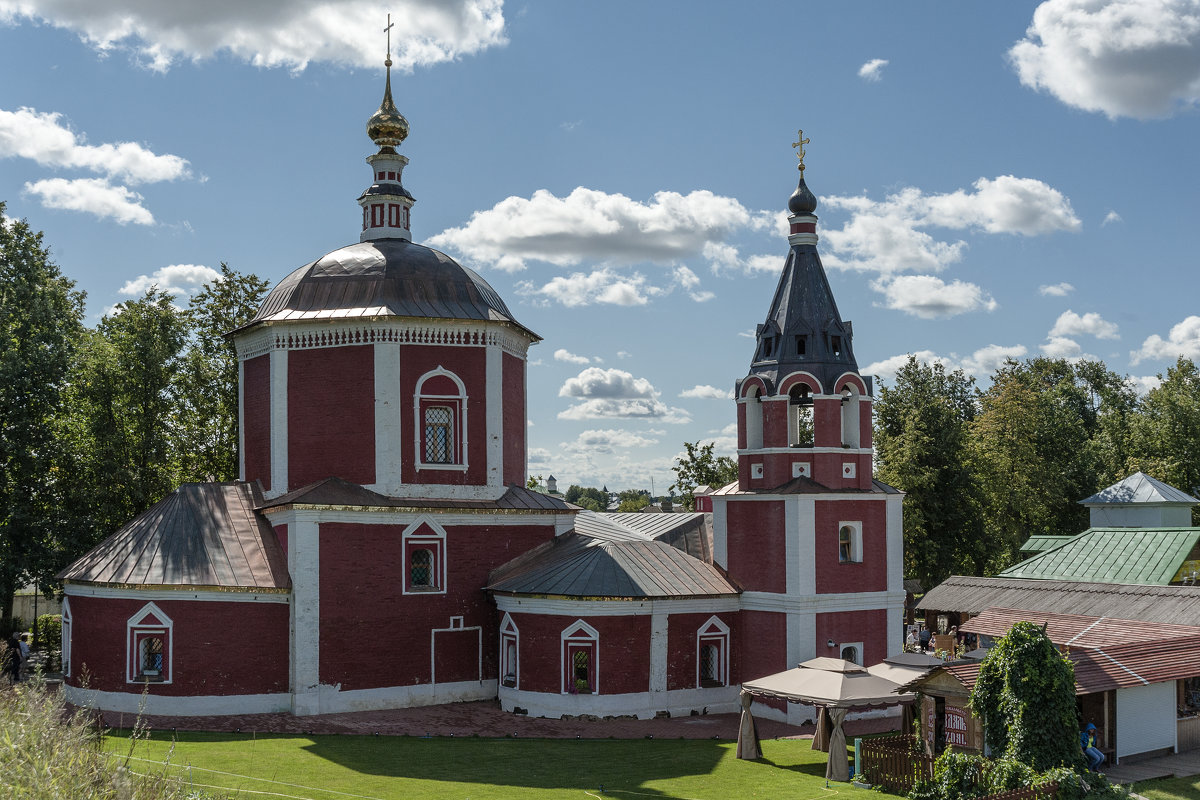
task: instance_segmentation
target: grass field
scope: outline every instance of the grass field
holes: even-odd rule
[[[1190,776],[1188,777],[1174,778],[1148,781],[1137,784],[1133,790],[1151,800],[1200,800],[1200,776]]]
[[[254,800],[330,800],[414,798],[433,800],[495,800],[517,798],[536,800],[586,800],[590,797],[635,799],[645,797],[679,800],[741,800],[745,798],[788,798],[792,800],[878,800],[880,794],[836,783],[825,789],[825,753],[811,751],[809,740],[763,741],[764,759],[757,762],[736,760],[734,743],[705,740],[577,740],[265,735],[179,733],[174,742],[170,733],[157,732],[131,747],[127,733],[110,733],[103,746],[119,764],[131,753],[129,768],[138,772],[169,770],[197,787]]]

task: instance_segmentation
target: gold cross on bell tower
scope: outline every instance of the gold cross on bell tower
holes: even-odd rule
[[[799,160],[798,168],[802,176],[804,172],[805,168],[804,160],[806,153],[804,146],[811,141],[803,136],[803,132],[800,128],[798,131],[798,141],[792,143],[792,148],[798,148],[797,156]]]
[[[394,25],[391,21],[389,12],[387,16],[387,27],[383,30],[387,35],[387,65],[391,66],[390,45],[390,32]]]

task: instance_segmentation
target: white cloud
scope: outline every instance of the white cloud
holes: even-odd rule
[[[122,225],[131,223],[143,225],[154,225],[154,217],[142,204],[144,197],[124,186],[113,186],[103,179],[73,179],[52,178],[25,184],[23,188],[26,193],[36,196],[45,208],[78,211],[89,213],[101,219],[111,219]]]
[[[565,452],[574,454],[586,452],[592,454],[610,455],[619,449],[648,446],[659,443],[658,439],[645,436],[638,433],[615,429],[595,429],[582,431],[573,442],[560,442],[560,449]]]
[[[884,294],[886,308],[898,310],[925,319],[947,318],[971,311],[981,310],[994,311],[998,304],[976,284],[956,280],[948,284],[937,277],[924,275],[903,275],[871,282],[873,289]]]
[[[923,350],[912,353],[899,354],[870,364],[860,370],[861,374],[878,376],[882,380],[888,382],[894,381],[896,373],[906,364],[910,356],[915,356],[918,361],[924,363],[942,363],[948,370],[953,368],[952,362],[948,359],[928,350]]]
[[[551,459],[551,454],[548,449],[539,447],[532,447],[528,449],[527,462],[530,467],[537,465],[544,465],[549,463]]]
[[[961,359],[953,353],[948,356],[943,356],[928,350],[918,351],[913,354],[919,362],[926,364],[939,363],[948,371],[961,369],[964,373],[979,378],[985,378],[991,375],[1009,359],[1018,360],[1028,353],[1026,346],[1020,345],[1007,346],[991,344],[976,350],[969,356]],[[899,369],[906,364],[910,354],[900,354],[871,364],[860,371],[865,375],[877,375],[884,381],[893,382]]]
[[[1022,85],[1048,92],[1068,106],[1106,114],[1110,119],[1122,116],[1142,119],[1166,116],[1200,102],[1200,5],[1194,0],[1048,0],[1037,7],[1025,37],[1008,52]]]
[[[663,294],[665,290],[649,284],[643,275],[636,273],[625,275],[605,266],[588,274],[574,272],[568,276],[557,276],[540,286],[530,281],[520,281],[515,288],[518,293],[536,298],[545,303],[553,301],[569,307],[589,305],[598,303],[625,306],[646,305],[651,297]]]
[[[1068,337],[1060,337],[1051,336],[1046,343],[1038,346],[1044,355],[1051,358],[1060,358],[1073,359],[1082,357],[1082,349],[1078,342]]]
[[[626,359],[632,357],[632,354],[627,351],[622,350],[617,352],[617,357],[621,359]]]
[[[1162,379],[1156,375],[1148,376],[1128,376],[1125,382],[1129,385],[1136,391],[1139,396],[1143,396],[1153,390],[1159,388],[1162,384]]]
[[[41,113],[31,108],[23,107],[14,112],[0,110],[0,158],[11,157],[27,158],[45,167],[86,169],[132,184],[166,181],[190,177],[189,161],[174,155],[158,155],[140,144],[125,142],[90,145],[63,123],[61,114],[54,112]]]
[[[1051,285],[1041,285],[1038,289],[1039,294],[1046,296],[1053,296],[1060,297],[1065,296],[1076,289],[1072,284],[1065,282],[1060,283]]]
[[[1136,365],[1145,359],[1155,359],[1176,360],[1180,355],[1196,361],[1200,359],[1200,316],[1192,315],[1172,327],[1166,340],[1155,334],[1145,339],[1141,348],[1131,353],[1131,364]]]
[[[976,350],[973,354],[962,361],[961,366],[964,371],[978,377],[990,376],[1009,359],[1017,360],[1025,356],[1028,352],[1026,347],[1022,345],[1004,346],[992,344]]]
[[[1070,310],[1061,313],[1048,335],[1049,338],[1089,335],[1102,339],[1119,339],[1118,326],[1114,323],[1104,320],[1097,312],[1088,312],[1081,316]]]
[[[882,69],[889,64],[889,60],[876,58],[868,61],[861,66],[858,72],[858,76],[868,81],[877,82],[882,78]]]
[[[961,230],[975,230],[991,234],[1007,233],[1031,236],[1060,231],[1075,231],[1082,227],[1068,200],[1057,190],[1039,180],[1008,175],[992,179],[980,178],[973,184],[974,192],[958,190],[952,193],[929,195],[914,187],[905,188],[877,202],[864,196],[832,196],[824,200],[829,207],[850,211],[852,218],[840,229],[828,231],[823,235],[831,250],[824,263],[833,267],[877,271],[882,273],[939,271],[960,260],[967,245],[963,240],[951,243],[938,240],[922,229],[931,227]]]
[[[559,419],[575,420],[617,418],[652,419],[670,423],[686,423],[691,420],[685,410],[667,406],[659,400],[660,394],[647,379],[636,377],[623,369],[590,367],[564,382],[558,396],[578,399],[575,404],[558,414]]]
[[[730,390],[725,390],[709,385],[697,385],[689,389],[682,391],[678,396],[682,398],[697,398],[726,400],[733,399],[733,392]]]
[[[672,274],[676,284],[682,288],[688,294],[690,298],[697,302],[705,302],[714,298],[715,294],[711,291],[699,289],[700,279],[691,269],[686,266],[680,265],[673,270]]]
[[[287,67],[300,71],[313,61],[372,68],[380,68],[383,20],[378,5],[362,0],[312,0],[300,4],[283,0],[231,3],[174,3],[139,0],[109,0],[102,3],[71,0],[0,0],[0,22],[42,21],[77,33],[82,39],[103,52],[119,49],[131,50],[154,70],[167,70],[176,59],[205,59],[223,51],[259,67]],[[448,61],[506,43],[501,0],[398,0],[390,5],[395,23],[391,37],[392,57],[399,70]],[[363,22],[375,19],[378,25]]]
[[[1104,218],[1101,224],[1103,226],[1114,223],[1118,223],[1123,221],[1121,216],[1114,210],[1110,210]]]
[[[612,265],[627,265],[645,262],[668,264],[705,255],[707,244],[722,243],[735,231],[770,227],[774,215],[750,212],[736,200],[699,189],[686,195],[665,191],[656,193],[649,202],[638,202],[626,196],[578,187],[562,199],[546,190],[538,190],[528,199],[510,196],[487,210],[475,212],[464,226],[445,230],[430,240],[432,246],[451,248],[473,263],[509,271],[523,270],[530,259],[568,267],[587,260]]]
[[[127,282],[117,291],[120,295],[128,297],[140,296],[153,286],[171,295],[191,294],[199,290],[204,284],[221,279],[221,273],[209,267],[201,265],[180,264],[167,266],[157,270],[151,275],[142,275]]]
[[[576,364],[586,364],[590,363],[589,357],[574,354],[565,349],[560,348],[554,352],[553,357],[556,361],[566,362]]]

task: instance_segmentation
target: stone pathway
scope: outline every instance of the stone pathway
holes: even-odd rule
[[[1200,775],[1200,751],[1189,751],[1182,753],[1166,755],[1133,762],[1107,766],[1103,771],[1110,781],[1121,784],[1130,784],[1146,780],[1170,777],[1181,777]]]
[[[144,716],[144,724],[153,729],[219,732],[312,734],[360,734],[427,736],[462,736],[538,738],[633,739],[638,738],[737,739],[739,715],[735,713],[656,719],[568,720],[535,718],[503,712],[495,701],[479,701],[416,708],[297,717],[286,713],[212,717]],[[757,721],[761,739],[811,737],[814,725],[797,726],[761,719]],[[895,729],[898,717],[846,721],[847,738]],[[127,728],[134,724],[136,715],[105,712],[104,721],[112,727]]]

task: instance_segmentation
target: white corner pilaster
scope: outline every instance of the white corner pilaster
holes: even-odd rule
[[[288,350],[276,349],[270,352],[270,439],[271,489],[266,494],[268,498],[274,497],[287,493],[288,487]]]
[[[886,504],[887,592],[894,597],[906,597],[903,587],[904,553],[903,526],[903,495],[887,495]],[[900,653],[903,649],[904,613],[904,602],[900,601],[891,605],[888,609],[887,642],[887,654]]]
[[[657,692],[663,692],[667,691],[668,647],[668,613],[652,613],[651,621],[649,680],[649,689],[652,693]]]
[[[396,495],[402,482],[401,471],[402,444],[401,421],[404,411],[401,407],[400,376],[401,367],[400,344],[393,342],[376,342],[374,348],[375,434],[375,490],[388,495]]]
[[[804,661],[808,660],[816,656],[815,633],[815,612],[808,610],[787,613],[787,643],[786,652],[787,662],[785,668],[789,669]]]
[[[499,346],[491,345],[485,348],[486,400],[485,418],[486,422],[486,482],[488,486],[503,486],[503,446],[504,442],[503,417],[504,406],[503,387],[503,352]],[[517,432],[506,432],[512,434]]]
[[[239,359],[238,366],[238,471],[239,479],[243,481],[246,479],[245,458],[245,410],[244,395],[245,379],[244,368],[245,364],[244,360]]]
[[[800,596],[813,596],[816,591],[815,541],[816,537],[815,526],[815,498],[798,496],[795,503],[795,520],[789,519],[789,532],[794,531],[788,538],[789,543],[794,541],[796,550],[794,555],[789,553],[789,569],[794,562],[797,575],[795,584],[789,583],[789,593]],[[794,507],[789,503],[789,511]]]
[[[289,521],[288,567],[292,577],[292,601],[290,611],[290,681],[293,700],[292,712],[297,715],[311,715],[320,713],[319,690],[319,631],[320,609],[319,564],[319,525],[316,513],[299,511]]]
[[[712,520],[713,530],[713,558],[716,565],[724,569],[728,568],[727,510],[727,501],[723,498],[713,498],[713,516]]]

